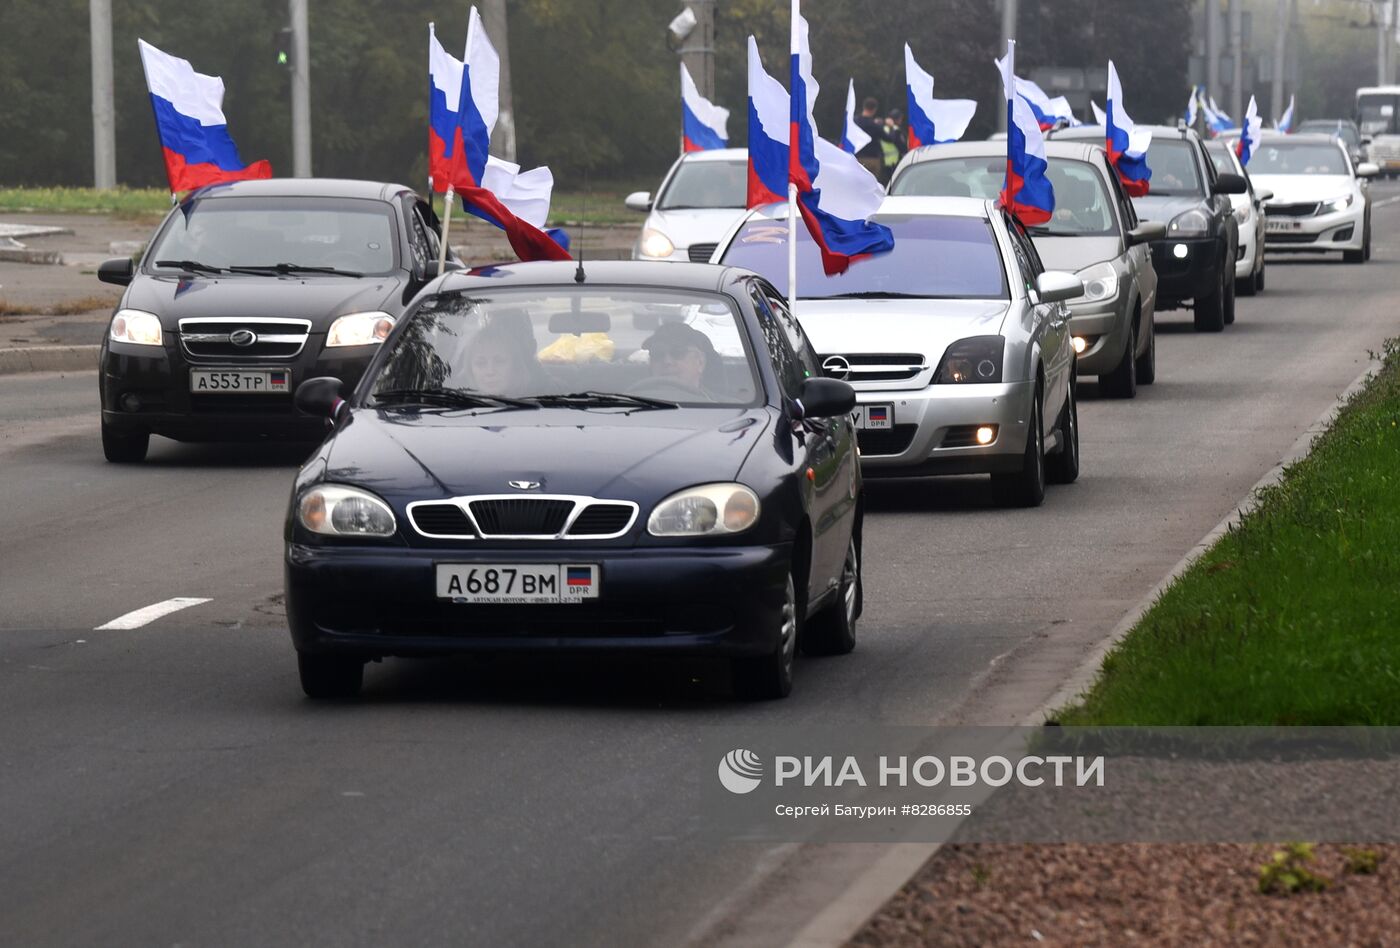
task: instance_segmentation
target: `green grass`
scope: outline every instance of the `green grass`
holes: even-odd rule
[[[1400,725],[1400,346],[1391,341],[1381,373],[1351,401],[1305,459],[1289,468],[1281,483],[1262,491],[1258,506],[1167,589],[1139,623],[1105,659],[1100,676],[1082,703],[1062,710],[1053,717],[1066,725]]]
[[[0,188],[0,212],[73,213],[96,213],[135,217],[164,214],[170,207],[170,196],[168,192],[156,189],[135,189],[121,188],[100,191],[92,188],[55,187],[51,188]]]

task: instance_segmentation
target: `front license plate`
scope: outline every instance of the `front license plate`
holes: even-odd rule
[[[255,371],[231,370],[192,370],[190,376],[190,392],[195,393],[285,394],[291,391],[290,372],[283,370]]]
[[[857,429],[889,429],[893,428],[894,415],[892,405],[860,404],[854,411]]]
[[[438,597],[471,604],[521,604],[581,602],[599,597],[599,566],[583,564],[438,564],[436,568],[436,588]]]
[[[1289,232],[1301,229],[1301,222],[1294,220],[1272,219],[1266,219],[1266,230],[1272,232]]]

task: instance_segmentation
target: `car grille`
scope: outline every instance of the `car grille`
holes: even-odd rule
[[[311,320],[290,318],[235,318],[204,317],[179,320],[181,346],[186,354],[195,359],[240,360],[289,359],[299,354],[307,340],[311,325]]]
[[[858,431],[858,444],[862,456],[898,455],[906,451],[911,444],[917,430],[917,425],[896,425],[891,429],[867,429]]]
[[[556,496],[531,497],[497,496],[455,498],[451,500],[415,502],[409,505],[409,518],[417,533],[430,538],[533,539],[608,539],[622,535],[632,526],[639,509],[633,502],[597,501],[592,497]]]
[[[1311,203],[1277,204],[1265,204],[1266,215],[1274,217],[1292,217],[1297,218],[1315,216],[1320,208],[1317,202]]]
[[[692,244],[688,250],[688,257],[690,262],[705,263],[709,261],[717,246],[716,243]]]
[[[819,355],[823,369],[829,376],[851,382],[907,381],[917,378],[926,368],[923,355],[912,353],[862,353],[854,354]]]
[[[1266,242],[1270,244],[1308,244],[1317,242],[1318,235],[1302,233],[1268,233],[1266,236]]]

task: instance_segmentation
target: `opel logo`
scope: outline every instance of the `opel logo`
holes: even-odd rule
[[[822,368],[828,376],[842,381],[849,375],[851,367],[849,362],[844,356],[835,355],[827,358],[822,364]]]
[[[233,345],[241,347],[248,347],[257,342],[257,334],[251,330],[244,328],[240,328],[230,333],[229,340]]]
[[[541,487],[541,482],[526,480],[513,480],[508,482],[509,487],[520,490],[535,490]]]

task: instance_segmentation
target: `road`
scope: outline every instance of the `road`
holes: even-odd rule
[[[370,666],[363,702],[317,706],[301,698],[281,610],[280,528],[298,449],[182,446],[156,439],[147,465],[110,467],[100,457],[94,375],[0,377],[0,848],[0,929],[12,944],[671,944],[698,937],[772,942],[793,931],[879,849],[868,846],[813,852],[707,838],[676,806],[701,778],[695,744],[715,727],[1015,722],[1049,697],[1097,641],[1235,504],[1400,328],[1392,289],[1400,278],[1400,207],[1386,203],[1375,210],[1376,258],[1366,266],[1272,257],[1264,296],[1240,300],[1237,323],[1221,335],[1195,335],[1185,311],[1159,318],[1158,381],[1132,402],[1100,400],[1087,384],[1081,409],[1083,476],[1034,511],[998,510],[979,478],[872,484],[866,550],[867,607],[857,651],[846,658],[800,661],[793,697],[763,706],[731,703],[712,669],[600,662],[400,661]],[[135,628],[97,630],[119,616],[178,596],[208,599]],[[1377,184],[1376,199],[1400,198],[1400,186]]]

